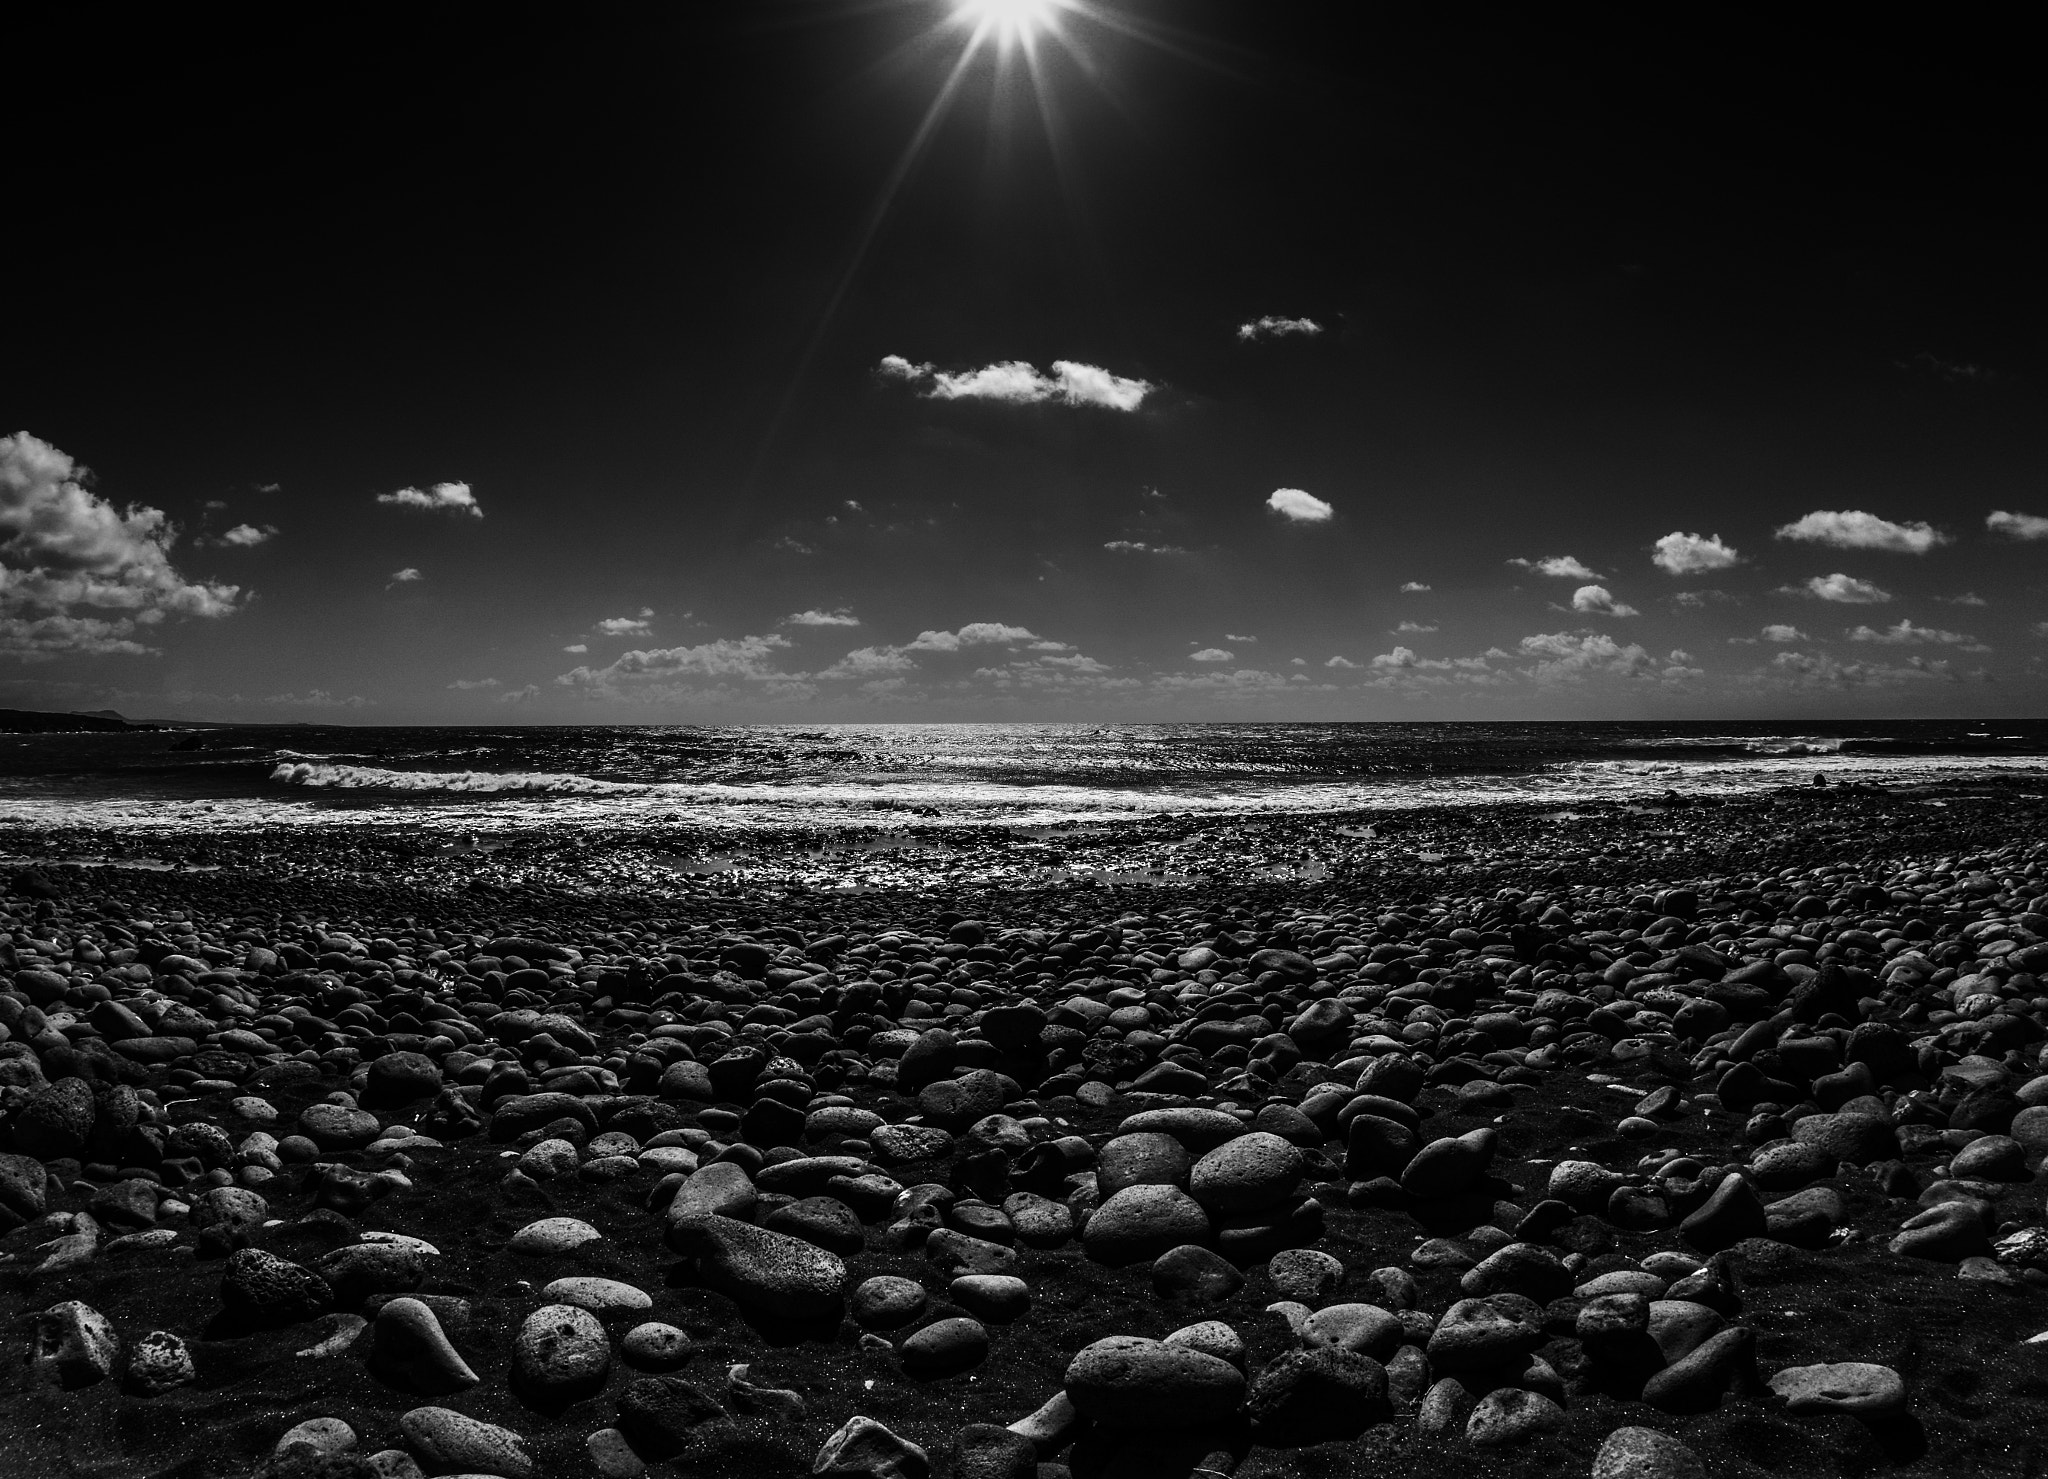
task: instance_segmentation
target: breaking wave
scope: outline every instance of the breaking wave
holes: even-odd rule
[[[650,789],[646,784],[605,781],[572,774],[468,771],[439,772],[390,770],[378,767],[298,761],[278,764],[269,777],[273,782],[319,789],[422,793],[527,795],[607,795],[639,793]]]

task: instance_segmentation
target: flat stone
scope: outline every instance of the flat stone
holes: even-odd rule
[[[1300,1300],[1305,1303],[1320,1303],[1336,1290],[1344,1275],[1344,1264],[1333,1256],[1317,1249],[1284,1249],[1268,1261],[1267,1272],[1276,1292],[1284,1299]]]
[[[630,1329],[620,1342],[620,1354],[629,1364],[649,1370],[667,1370],[686,1364],[692,1352],[692,1344],[687,1332],[665,1322],[645,1322]]]
[[[549,1302],[576,1306],[599,1314],[652,1309],[653,1299],[647,1292],[625,1282],[594,1276],[571,1276],[551,1281],[541,1292],[541,1297]]]
[[[1522,1442],[1543,1433],[1556,1431],[1564,1425],[1564,1412],[1553,1399],[1539,1393],[1512,1387],[1502,1387],[1482,1397],[1474,1407],[1466,1423],[1465,1433],[1467,1440],[1480,1447],[1500,1447]]]
[[[1245,1379],[1235,1366],[1212,1355],[1139,1336],[1119,1335],[1098,1340],[1076,1354],[1066,1372],[1064,1386],[1077,1411],[1105,1426],[1121,1428],[1165,1428],[1218,1422],[1237,1410],[1244,1397]]]
[[[977,1319],[955,1317],[936,1321],[916,1331],[900,1344],[899,1355],[906,1372],[921,1379],[935,1379],[953,1375],[979,1365],[986,1360],[989,1348],[988,1331]]]
[[[1771,1390],[1786,1401],[1789,1412],[1834,1412],[1864,1415],[1897,1411],[1905,1406],[1907,1395],[1904,1379],[1893,1368],[1875,1363],[1847,1362],[1784,1368],[1768,1379]]]
[[[525,1439],[511,1430],[440,1407],[429,1406],[412,1409],[401,1416],[399,1426],[407,1444],[420,1456],[448,1471],[495,1475],[502,1479],[539,1479],[540,1470]]]
[[[518,1230],[506,1245],[509,1252],[531,1256],[545,1256],[565,1253],[602,1238],[602,1234],[588,1223],[572,1217],[549,1217],[530,1223]]]
[[[1594,1459],[1588,1479],[1706,1479],[1706,1471],[1697,1454],[1679,1439],[1655,1429],[1629,1425],[1609,1433]]]
[[[803,1321],[837,1318],[842,1306],[846,1266],[836,1255],[802,1240],[725,1217],[713,1216],[668,1224],[666,1235],[670,1248],[694,1258],[702,1283],[747,1307],[776,1318]]]

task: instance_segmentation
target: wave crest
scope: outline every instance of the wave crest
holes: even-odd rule
[[[391,792],[523,795],[605,795],[638,793],[649,788],[641,784],[604,781],[578,775],[534,772],[453,771],[449,772],[401,771],[366,766],[299,761],[278,764],[269,776],[273,782],[319,789],[384,791]]]

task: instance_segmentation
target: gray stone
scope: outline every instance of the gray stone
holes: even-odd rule
[[[1128,1188],[1145,1185],[1187,1186],[1193,1162],[1186,1148],[1171,1136],[1153,1131],[1118,1135],[1102,1145],[1096,1167],[1096,1186],[1105,1200]]]
[[[911,1322],[924,1310],[929,1296],[923,1286],[914,1280],[892,1275],[876,1275],[862,1282],[851,1296],[851,1313],[859,1324],[868,1329],[894,1328]]]
[[[1424,1146],[1401,1174],[1401,1187],[1411,1195],[1424,1198],[1445,1198],[1471,1190],[1488,1171],[1499,1136],[1490,1126],[1460,1136],[1441,1138]]]
[[[344,1421],[333,1417],[318,1417],[299,1422],[281,1435],[273,1449],[273,1454],[284,1455],[297,1447],[322,1455],[351,1452],[358,1443],[357,1433]]]
[[[558,1216],[541,1219],[526,1225],[515,1232],[507,1245],[508,1252],[530,1256],[550,1256],[568,1252],[600,1239],[603,1235],[588,1223],[575,1218]]]
[[[1205,1353],[1138,1336],[1120,1335],[1098,1340],[1077,1353],[1067,1369],[1063,1386],[1078,1412],[1106,1426],[1120,1428],[1164,1428],[1220,1422],[1238,1409],[1245,1393],[1244,1375],[1228,1362]]]
[[[1305,1163],[1301,1149],[1277,1135],[1256,1131],[1236,1137],[1203,1156],[1189,1172],[1188,1189],[1195,1200],[1212,1213],[1221,1214],[1262,1210],[1282,1202],[1299,1184]]]
[[[719,1403],[693,1384],[671,1375],[636,1378],[620,1395],[618,1426],[641,1456],[656,1462],[674,1459],[684,1451],[693,1429],[725,1418]]]
[[[1652,1428],[1629,1426],[1616,1429],[1610,1433],[1595,1456],[1589,1479],[1706,1479],[1706,1471],[1699,1457],[1679,1439]]]
[[[1185,1326],[1163,1337],[1164,1344],[1192,1349],[1224,1360],[1243,1371],[1247,1356],[1247,1346],[1234,1327],[1222,1321],[1208,1320]]]
[[[813,1460],[812,1474],[827,1479],[929,1479],[930,1465],[925,1449],[900,1437],[882,1423],[864,1416],[854,1416],[828,1437]]]
[[[1298,1300],[1307,1303],[1319,1303],[1336,1290],[1344,1275],[1344,1264],[1334,1256],[1316,1249],[1284,1249],[1268,1261],[1267,1272],[1276,1292],[1284,1299]]]
[[[258,1249],[243,1248],[231,1253],[226,1262],[221,1285],[222,1299],[227,1308],[246,1319],[265,1324],[289,1324],[327,1311],[333,1298],[328,1283],[311,1269]]]
[[[978,1320],[965,1317],[954,1317],[936,1321],[919,1329],[899,1345],[899,1355],[906,1373],[922,1379],[935,1379],[951,1376],[979,1365],[988,1358],[989,1342],[987,1330]]]
[[[418,1299],[403,1296],[388,1301],[379,1309],[374,1325],[371,1367],[382,1379],[425,1395],[445,1395],[479,1383],[479,1378],[451,1343],[432,1307]]]
[[[651,1321],[635,1326],[620,1341],[620,1354],[629,1364],[645,1369],[666,1370],[686,1364],[692,1352],[691,1340],[686,1332],[670,1324]]]
[[[622,1432],[616,1428],[601,1428],[590,1433],[585,1441],[585,1451],[593,1468],[602,1479],[636,1479],[646,1471],[646,1464],[634,1450]]]
[[[633,1285],[620,1281],[594,1276],[570,1276],[551,1281],[541,1292],[541,1297],[549,1302],[577,1306],[601,1315],[610,1313],[646,1311],[652,1308],[652,1296]]]
[[[196,1368],[191,1353],[184,1340],[176,1334],[159,1330],[150,1332],[136,1341],[130,1349],[126,1378],[131,1388],[144,1395],[154,1396],[190,1382],[196,1378]]]
[[[332,1151],[358,1150],[367,1146],[378,1137],[381,1127],[376,1114],[347,1106],[322,1102],[307,1106],[298,1116],[297,1129],[322,1149]]]
[[[1860,1361],[1785,1368],[1769,1378],[1768,1387],[1786,1402],[1788,1410],[1795,1413],[1824,1412],[1868,1415],[1898,1411],[1906,1405],[1906,1385],[1897,1371],[1888,1366]]]
[[[522,1395],[540,1402],[556,1404],[588,1396],[602,1386],[611,1366],[610,1342],[596,1316],[576,1305],[558,1304],[540,1307],[525,1318],[513,1342],[513,1382]]]
[[[1251,1382],[1244,1400],[1253,1441],[1267,1447],[1296,1447],[1355,1438],[1368,1427],[1391,1416],[1386,1374],[1379,1361],[1331,1346],[1312,1346],[1287,1352],[1266,1365]]]
[[[752,1381],[750,1364],[741,1363],[728,1366],[726,1378],[726,1389],[728,1401],[735,1412],[787,1421],[802,1421],[807,1415],[807,1405],[801,1395],[794,1390],[772,1387]]]
[[[1503,1387],[1489,1393],[1478,1401],[1467,1420],[1465,1431],[1467,1440],[1480,1447],[1500,1447],[1522,1442],[1543,1433],[1556,1431],[1563,1426],[1564,1412],[1554,1400],[1539,1393],[1512,1387]]]
[[[400,1419],[401,1434],[416,1454],[446,1470],[494,1475],[504,1479],[539,1479],[539,1468],[524,1438],[508,1429],[439,1407],[429,1406],[409,1410]]]
[[[1165,1297],[1184,1299],[1199,1303],[1215,1303],[1228,1298],[1244,1286],[1244,1274],[1221,1254],[1197,1244],[1184,1244],[1164,1252],[1153,1262],[1151,1274],[1154,1291]]]
[[[1189,1194],[1170,1184],[1148,1183],[1129,1186],[1109,1197],[1089,1217],[1082,1240],[1089,1256],[1105,1264],[1120,1265],[1154,1258],[1181,1244],[1207,1242],[1212,1230],[1208,1214]]]
[[[1437,1324],[1427,1343],[1426,1353],[1433,1369],[1447,1373],[1491,1369],[1525,1358],[1544,1342],[1541,1330],[1509,1316],[1486,1300],[1467,1298],[1454,1303]]]
[[[101,1313],[78,1301],[61,1301],[37,1315],[32,1361],[39,1377],[69,1389],[104,1381],[112,1372],[121,1346],[112,1324]]]
[[[982,1319],[1006,1322],[1020,1318],[1030,1305],[1029,1287],[1022,1278],[1004,1274],[970,1274],[955,1278],[948,1287],[951,1299],[970,1314]]]
[[[701,1282],[750,1309],[778,1319],[804,1321],[838,1318],[842,1306],[846,1267],[837,1256],[802,1240],[721,1216],[710,1216],[683,1222],[669,1221],[666,1234],[670,1248],[694,1259]]]
[[[669,1226],[707,1216],[721,1216],[742,1220],[752,1217],[759,1191],[744,1168],[732,1162],[715,1162],[698,1170],[690,1176],[669,1206],[667,1220]]]

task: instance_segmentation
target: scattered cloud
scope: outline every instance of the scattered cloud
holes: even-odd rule
[[[1329,522],[1334,516],[1334,507],[1329,503],[1300,489],[1278,488],[1267,497],[1266,506],[1290,522],[1300,524],[1319,524]]]
[[[1828,511],[1819,509],[1776,529],[1774,538],[1819,544],[1838,549],[1864,549],[1921,555],[1949,541],[1949,537],[1926,522],[1894,522],[1861,510]]]
[[[1598,585],[1586,585],[1580,587],[1574,592],[1571,603],[1571,609],[1577,612],[1606,615],[1616,617],[1631,617],[1639,614],[1636,609],[1616,600],[1605,587]]]
[[[481,519],[483,515],[468,482],[452,481],[433,484],[425,490],[415,487],[405,487],[394,492],[376,495],[377,503],[435,511],[442,511]]]
[[[589,650],[588,643],[578,642],[566,645],[562,648],[563,652],[571,654],[586,654]]]
[[[784,534],[773,541],[769,548],[779,552],[808,556],[816,553],[816,548],[793,536]]]
[[[1717,534],[1711,536],[1675,531],[1655,540],[1652,564],[1670,574],[1680,576],[1728,568],[1740,562],[1740,554]]]
[[[869,678],[912,670],[916,664],[903,648],[892,646],[871,646],[852,650],[837,662],[815,675],[821,679]]]
[[[1253,635],[1239,635],[1226,633],[1224,640],[1239,644],[1256,644],[1259,639]]]
[[[604,635],[614,637],[641,635],[651,631],[652,608],[643,608],[637,617],[618,617],[602,619],[595,624],[595,630]]]
[[[955,632],[926,630],[905,647],[908,651],[952,652],[968,646],[1004,644],[1037,640],[1036,634],[1023,627],[991,622],[978,622],[964,625]]]
[[[275,537],[279,531],[275,526],[259,526],[243,523],[232,527],[208,542],[218,546],[235,547],[253,547],[262,544]]]
[[[1903,617],[1896,625],[1879,630],[1863,624],[1845,632],[1849,641],[1892,645],[1951,645],[1974,651],[1991,650],[1969,635],[1936,628],[1917,626]]]
[[[1225,649],[1211,647],[1201,649],[1191,654],[1190,661],[1206,663],[1220,663],[1234,661],[1234,653]]]
[[[1906,360],[1893,361],[1899,370],[1924,372],[1951,384],[1991,382],[1999,377],[1989,368],[1974,363],[1948,361],[1927,352],[1921,352]]]
[[[416,567],[406,567],[392,573],[387,588],[392,585],[418,582],[424,579],[422,572]]]
[[[1347,670],[1358,669],[1363,665],[1352,661],[1340,655],[1334,655],[1323,664],[1326,668]]]
[[[1690,609],[1701,609],[1710,604],[1731,602],[1734,598],[1725,592],[1711,588],[1678,591],[1672,594],[1671,600],[1675,605]]]
[[[1762,640],[1777,643],[1785,643],[1810,640],[1803,632],[1794,625],[1778,623],[1766,625],[1761,632]]]
[[[787,626],[820,627],[858,627],[862,622],[847,608],[842,607],[829,611],[814,608],[789,615],[780,624]]]
[[[1239,326],[1235,335],[1241,342],[1294,336],[1311,337],[1322,334],[1324,326],[1308,318],[1293,318],[1265,315]]]
[[[1399,586],[1400,593],[1406,594],[1431,592],[1433,588],[1431,585],[1417,581],[1409,581]]]
[[[66,653],[141,653],[153,650],[133,639],[136,632],[175,616],[218,617],[233,613],[241,592],[238,586],[186,580],[169,561],[177,533],[162,510],[132,504],[120,510],[89,489],[90,473],[69,455],[25,431],[0,438],[0,654],[35,659]],[[119,614],[94,616],[78,610],[81,606]]]
[[[1810,577],[1803,585],[1780,587],[1778,593],[1802,596],[1840,604],[1880,604],[1892,599],[1891,594],[1872,583],[1838,572],[1825,576]]]
[[[1901,665],[1841,661],[1827,654],[1786,651],[1776,654],[1759,674],[1767,686],[1795,689],[1807,689],[1892,686],[1919,681],[1962,681],[1948,660],[1932,660],[1914,656]]]
[[[1438,626],[1434,624],[1423,623],[1410,620],[1402,620],[1394,630],[1395,635],[1412,634],[1418,635],[1434,633],[1438,630]]]
[[[303,694],[283,693],[243,702],[275,707],[315,709],[359,709],[375,705],[374,701],[358,695],[339,696],[328,691],[315,688]]]
[[[2011,539],[2030,542],[2048,539],[2048,517],[2033,514],[1999,510],[1986,515],[1985,526],[1990,532]]]
[[[1167,555],[1184,555],[1190,553],[1188,549],[1178,546],[1163,544],[1153,544],[1141,541],[1119,539],[1106,542],[1102,547],[1113,552],[1126,553]]]
[[[1049,375],[1024,360],[1005,361],[959,372],[937,371],[932,364],[915,364],[898,355],[887,355],[876,366],[883,376],[922,386],[920,393],[926,399],[952,400],[973,399],[1015,404],[1050,402],[1134,413],[1157,386],[1145,379],[1120,376],[1102,368],[1068,360],[1053,360]]]
[[[775,655],[792,644],[778,633],[660,649],[636,649],[624,653],[601,669],[582,665],[555,678],[556,685],[584,690],[598,696],[624,697],[659,680],[690,679],[734,680],[754,682],[791,678],[774,667]]]
[[[1935,597],[1937,601],[1948,604],[1965,607],[1980,608],[1988,605],[1988,601],[1972,592],[1967,592],[1953,597]]]
[[[475,680],[459,679],[447,684],[448,689],[455,691],[473,691],[495,689],[502,685],[494,676]]]
[[[1568,555],[1561,555],[1538,558],[1534,560],[1519,557],[1508,560],[1508,564],[1529,570],[1546,576],[1584,580],[1599,580],[1598,574],[1575,557]]]
[[[1537,659],[1528,675],[1540,682],[1571,681],[1597,672],[1630,677],[1662,676],[1661,667],[1640,644],[1621,644],[1603,633],[1558,633],[1526,635],[1519,644],[1519,654]]]

